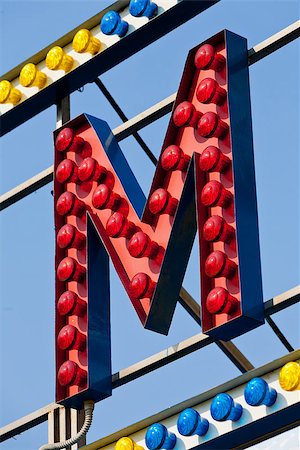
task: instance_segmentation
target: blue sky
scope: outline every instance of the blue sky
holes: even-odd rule
[[[54,232],[52,188],[50,184],[1,213],[1,295],[0,311],[1,331],[1,391],[0,398],[1,426],[54,401]],[[264,298],[265,301],[299,284],[299,44],[297,40],[249,68],[250,78]],[[248,49],[299,19],[299,3],[295,1],[222,1],[103,75],[101,79],[130,118],[176,91],[189,49],[225,28],[248,38]],[[208,389],[239,374],[238,369],[213,345],[114,391],[113,396],[97,405],[94,422],[87,438],[90,442]],[[2,1],[0,5],[0,72],[4,73],[111,3],[104,1]],[[138,361],[201,331],[191,318],[178,305],[169,335],[165,337],[143,330],[112,267],[111,274],[112,325],[112,359],[114,372]],[[55,108],[51,107],[1,139],[0,164],[2,194],[53,163],[52,131],[55,127]],[[287,353],[268,326],[265,325],[233,341],[256,367]],[[88,84],[82,93],[76,91],[71,98],[71,117],[85,112],[106,120],[112,128],[120,124],[120,120],[95,85]],[[121,147],[146,195],[152,180],[154,168],[132,137],[121,142]],[[272,317],[296,349],[299,345],[299,308],[294,306]],[[8,450],[31,450],[46,442],[46,425],[42,425],[1,445]],[[140,132],[154,153],[158,156],[169,119],[169,114]],[[183,286],[198,300],[200,295],[198,244],[196,239]]]

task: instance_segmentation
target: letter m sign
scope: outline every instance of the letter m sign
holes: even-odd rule
[[[228,340],[263,324],[263,308],[250,102],[247,51],[246,39],[224,30],[189,52],[149,195],[146,200],[111,131],[106,122],[87,115],[81,115],[55,132],[55,209],[56,241],[56,320],[57,400],[67,406],[80,407],[84,399],[100,400],[111,394],[108,258],[111,259],[143,327],[167,335],[170,326],[196,232],[198,229],[200,252],[201,313],[202,331],[217,339]]]

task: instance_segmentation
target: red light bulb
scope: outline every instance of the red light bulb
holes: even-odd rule
[[[173,113],[173,121],[175,125],[179,127],[184,126],[190,126],[194,128],[196,128],[199,120],[202,115],[202,113],[198,111],[196,111],[195,107],[191,102],[185,101],[178,105]]]
[[[78,199],[75,194],[67,191],[62,194],[61,195],[57,201],[56,206],[56,210],[58,214],[64,216],[70,214],[68,215],[82,216],[85,210],[85,206],[84,202]]]
[[[208,219],[205,223],[203,227],[203,235],[204,239],[210,242],[214,242],[221,241],[229,244],[235,235],[235,231],[233,227],[228,224],[222,217],[215,215]]]
[[[232,278],[237,268],[236,264],[232,261],[228,259],[224,252],[217,250],[209,255],[206,260],[205,265],[205,271],[206,275],[212,278],[221,277]]]
[[[196,96],[199,102],[206,104],[213,103],[217,105],[221,105],[224,101],[226,97],[226,92],[214,79],[210,78],[204,78],[199,84],[196,92]]]
[[[86,313],[86,306],[87,306],[85,301],[78,297],[76,293],[72,291],[65,291],[60,297],[57,304],[57,308],[58,312],[61,316],[72,315],[76,315],[80,317],[83,317]]]
[[[79,153],[82,151],[85,142],[84,139],[79,136],[75,135],[73,130],[70,128],[65,128],[59,132],[56,138],[55,143],[55,149],[60,152],[65,151],[69,151],[77,153]]]
[[[58,346],[61,350],[65,350],[74,349],[79,351],[83,351],[86,347],[86,339],[85,335],[79,332],[77,328],[72,325],[65,325],[60,331],[57,337],[57,342]]]
[[[92,197],[92,203],[95,208],[100,209],[109,209],[114,210],[118,209],[118,208],[120,201],[120,196],[116,193],[111,190],[108,186],[104,184],[100,184],[95,190]]]
[[[74,385],[82,387],[86,385],[87,379],[87,372],[79,367],[75,362],[68,360],[61,365],[58,371],[57,378],[60,385],[65,386]]]
[[[103,180],[105,177],[107,173],[107,171],[104,167],[99,165],[97,161],[93,158],[89,157],[86,157],[82,162],[78,168],[78,178],[83,182]]]
[[[239,302],[236,298],[229,294],[229,293],[225,288],[221,287],[216,287],[208,294],[206,302],[206,306],[208,311],[212,314],[222,314],[220,313],[232,314],[238,309]]]
[[[197,68],[198,69],[206,70],[211,69],[217,71],[221,71],[225,63],[225,58],[220,54],[216,53],[214,47],[209,44],[203,44],[196,52],[194,61]]]
[[[60,263],[58,266],[57,271],[57,276],[60,281],[74,281],[81,282],[85,278],[85,274],[86,272],[85,268],[78,263],[74,258],[70,257],[65,257]]]
[[[217,147],[213,146],[208,146],[202,153],[199,160],[199,166],[202,171],[209,172],[216,172],[225,173],[228,168],[230,164],[230,159],[221,152]]]
[[[197,130],[199,134],[203,137],[207,138],[212,137],[216,137],[221,139],[225,137],[225,136],[228,131],[228,125],[220,119],[216,113],[212,112],[207,112],[201,117],[198,123]]]
[[[129,242],[128,246],[128,250],[131,256],[138,258],[144,257],[148,257],[153,260],[157,255],[159,250],[159,245],[151,240],[147,234],[141,231],[137,231],[132,237]]]
[[[171,145],[166,148],[162,154],[161,159],[161,165],[164,170],[169,171],[179,170],[185,172],[191,159],[190,156],[184,154],[180,147],[176,145]]]
[[[155,287],[155,284],[146,273],[137,273],[132,279],[129,284],[129,292],[130,296],[134,299],[151,298]]]
[[[178,200],[172,197],[171,196],[166,189],[160,188],[153,192],[149,200],[149,209],[152,214],[168,214],[172,217],[174,215],[178,204]]]
[[[124,215],[118,212],[114,212],[110,217],[107,222],[106,226],[106,230],[109,236],[115,238],[120,237],[124,237],[127,239],[131,238],[131,237],[134,233],[136,229],[136,227],[134,223],[130,221],[128,221]]]
[[[78,180],[78,177],[77,172],[78,168],[74,161],[73,161],[69,159],[65,159],[57,166],[56,173],[56,180],[61,183],[71,182],[75,182],[75,184]]]
[[[202,203],[206,206],[220,206],[226,209],[231,205],[233,198],[231,192],[225,189],[222,184],[218,181],[212,180],[205,185],[202,190],[201,195],[201,199]]]
[[[59,231],[57,235],[57,243],[60,248],[75,248],[79,250],[83,249],[85,245],[85,235],[82,233],[78,231],[76,227],[70,224],[65,224]]]

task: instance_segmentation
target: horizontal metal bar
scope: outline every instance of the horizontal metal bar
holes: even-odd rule
[[[176,98],[177,92],[176,92],[171,95],[147,109],[118,127],[114,132],[115,136],[117,137],[118,141],[120,141],[130,136],[134,132],[139,130],[145,127],[155,121],[159,119],[172,110],[173,104]]]
[[[3,442],[8,439],[14,436],[34,427],[48,420],[48,414],[63,407],[55,403],[51,403],[19,419],[1,428],[0,433],[0,442]]]
[[[132,134],[145,127],[154,121],[159,119],[172,110],[172,107],[176,97],[177,93],[173,94],[139,114],[113,130],[115,136],[120,141],[128,137]],[[298,37],[300,32],[300,22],[298,21],[254,47],[248,51],[248,55],[249,65],[253,64],[276,50],[292,41]],[[4,194],[0,198],[0,211],[13,204],[43,186],[52,181],[53,177],[49,177],[49,168],[37,175],[40,179],[39,183],[35,186],[35,177],[31,178],[10,191]],[[29,186],[33,183],[33,187]]]
[[[53,165],[38,174],[24,182],[19,185],[1,196],[0,197],[0,211],[8,207],[37,190],[51,182],[53,179]]]
[[[299,285],[295,287],[277,296],[276,296],[264,303],[265,315],[265,316],[269,316],[275,313],[279,312],[287,307],[299,302],[300,300],[300,285]]]
[[[201,348],[205,347],[213,342],[212,338],[201,333],[194,336],[164,350],[152,356],[114,374],[112,378],[113,382],[113,388],[116,388],[134,380],[163,366],[179,359]]]
[[[202,334],[198,334],[156,354],[116,373],[112,377],[113,388],[116,388],[168,364],[185,356],[214,342],[210,337]],[[18,420],[7,425],[0,430],[0,443],[23,431],[25,431],[47,420],[48,412],[55,410],[62,406],[52,403]],[[265,314],[268,315],[278,312],[274,305],[280,305],[280,310],[288,307],[295,303],[300,301],[300,285],[264,303],[265,309]],[[229,381],[226,385],[228,389],[234,387],[234,382],[239,379],[247,380],[255,373],[261,373],[259,369],[255,369],[250,372],[248,372],[237,379]],[[267,365],[271,371],[276,368],[276,360]],[[290,360],[298,353],[294,352],[284,358]],[[204,402],[205,394],[201,394]],[[291,292],[291,297],[288,296]]]
[[[298,20],[289,26],[275,34],[269,38],[254,47],[248,51],[248,60],[250,66],[255,63],[291,42],[296,39],[300,36],[300,21]]]

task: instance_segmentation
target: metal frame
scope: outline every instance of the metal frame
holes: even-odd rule
[[[253,369],[252,365],[238,349],[230,342],[216,341],[201,333],[146,359],[115,374],[112,378],[112,386],[116,388],[212,343],[216,343],[233,362],[244,372]],[[52,403],[2,428],[0,436],[0,443],[47,420],[48,420],[49,442],[54,442],[76,434],[82,423],[83,413],[65,409],[57,404]],[[94,80],[97,85],[125,123],[112,131],[119,142],[132,134],[155,165],[155,157],[147,151],[148,147],[138,136],[136,132],[171,111],[177,93],[175,93],[129,120],[127,118],[114,100],[101,81]],[[272,53],[300,36],[300,21],[298,21],[254,47],[248,51],[248,63],[251,65]],[[0,198],[0,210],[4,209],[53,180],[53,166],[52,166],[4,194]],[[269,316],[300,301],[300,286],[297,287],[264,303],[266,319],[274,332],[290,352],[293,348],[271,318]],[[179,301],[195,320],[199,323],[199,305],[183,287]],[[70,100],[68,96],[61,99],[57,107],[57,128],[70,119]],[[31,61],[36,62],[45,56],[51,45],[35,56]],[[10,79],[18,73],[20,67],[18,66],[10,72]],[[68,34],[55,44],[63,45],[70,36]],[[122,0],[116,3],[123,6],[129,2]],[[90,28],[91,24],[85,23],[75,29],[72,33],[84,25]],[[90,20],[99,21],[99,14]],[[249,372],[241,377],[247,379]],[[72,449],[78,448],[76,444]],[[236,381],[232,380],[229,384]],[[70,422],[72,426],[70,431]]]
[[[173,94],[134,117],[124,123],[113,130],[113,134],[119,142],[125,139],[151,123],[159,119],[171,111],[177,92]],[[296,22],[248,50],[248,60],[249,66],[255,63],[296,39],[300,36],[300,20]],[[53,180],[53,165],[38,174],[17,186],[11,190],[0,196],[0,211],[4,209],[49,183]],[[104,84],[95,80],[95,83],[99,86]],[[110,98],[109,102],[112,97],[109,93]]]
[[[286,393],[291,398],[288,406],[283,402],[274,409],[262,409],[252,412],[255,420],[250,420],[245,417],[240,423],[229,424],[230,432],[222,422],[217,432],[211,431],[206,438],[180,436],[179,447],[194,450],[208,449],[212,450],[244,448],[261,441],[265,434],[269,438],[294,427],[300,424],[300,420],[298,412],[299,404],[299,396],[297,391]],[[156,414],[85,446],[81,450],[98,450],[102,447],[106,450],[111,450],[118,439],[127,436],[139,445],[145,448],[143,437],[148,427],[157,422],[162,423],[171,431],[176,433],[176,420],[179,414],[186,408],[201,409],[201,416],[206,411],[213,397],[221,392],[227,392],[240,403],[245,383],[255,377],[266,377],[269,385],[270,379],[278,378],[278,369],[288,362],[298,360],[300,356],[300,349],[269,363],[193,397]],[[276,385],[277,390],[279,384],[278,379]],[[274,387],[274,380],[270,386]]]
[[[144,375],[162,367],[211,344],[214,343],[213,339],[206,335],[200,333],[149,357],[133,365],[123,369],[112,375],[112,388],[115,389],[128,383]],[[48,420],[51,434],[53,433],[53,427],[54,413],[64,408],[56,403],[52,403],[34,412],[7,425],[1,429],[0,442],[3,442],[8,439]],[[292,289],[267,301],[264,305],[266,318],[300,301],[300,285]],[[249,378],[250,368],[243,376],[246,381]],[[233,380],[228,382],[228,386],[232,387]],[[273,369],[272,363],[269,363],[271,371]],[[291,357],[285,356],[290,360]]]

